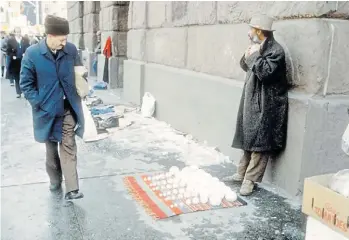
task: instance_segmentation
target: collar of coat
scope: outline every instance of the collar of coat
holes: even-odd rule
[[[265,42],[263,42],[263,46],[262,44],[260,51],[262,53],[267,49],[271,47],[274,43],[275,40],[273,36],[266,38]]]
[[[39,45],[41,54],[45,55],[45,54],[49,52],[50,50],[47,45],[46,42],[46,38],[42,39],[39,43]],[[68,54],[68,51],[65,45],[62,50],[65,54]]]

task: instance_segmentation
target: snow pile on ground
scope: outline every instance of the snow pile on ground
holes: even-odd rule
[[[125,110],[124,118],[119,119],[121,125],[128,126],[114,129],[110,131],[110,139],[117,141],[123,140],[124,144],[132,144],[132,147],[138,149],[144,149],[146,146],[149,150],[153,148],[155,153],[155,149],[165,149],[166,152],[161,152],[158,154],[165,154],[168,152],[179,152],[182,154],[181,160],[187,165],[206,166],[213,165],[217,165],[230,162],[229,157],[222,154],[215,149],[204,144],[201,144],[194,140],[192,136],[180,132],[174,129],[169,124],[157,120],[153,118],[144,118],[134,110],[123,107]]]

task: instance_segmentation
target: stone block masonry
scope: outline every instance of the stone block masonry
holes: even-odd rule
[[[95,33],[84,33],[83,37],[84,39],[84,46],[85,48],[83,49],[90,51],[88,52],[93,52],[95,50],[97,43],[97,37]]]
[[[112,6],[121,6],[128,5],[129,3],[129,1],[101,1],[100,4],[101,8],[104,8]]]
[[[80,34],[84,32],[83,29],[84,25],[83,27],[83,18],[77,18],[77,19],[69,21],[69,23],[70,33],[74,34],[79,33],[80,33]]]
[[[108,59],[109,79],[109,88],[113,89],[118,88],[122,88],[123,86],[123,82],[124,64],[124,60],[126,60],[126,57],[110,57],[112,58]]]
[[[84,15],[93,14],[99,14],[100,8],[100,2],[98,1],[84,1],[84,7],[83,9]]]
[[[74,20],[78,18],[82,18],[84,14],[83,6],[84,2],[82,1],[77,1],[79,2],[74,2],[74,4],[71,4],[68,6],[67,13],[68,20],[70,21]]]
[[[83,29],[84,33],[96,33],[99,29],[99,15],[97,14],[88,14],[83,17]]]
[[[128,11],[128,5],[122,6],[115,6],[113,5],[108,7],[102,8],[99,16],[100,18],[99,23],[100,21],[100,30],[103,31],[127,31]]]
[[[138,29],[136,30],[129,30],[127,40],[127,57],[134,60],[138,60],[145,61],[145,57],[146,37],[146,30],[144,29]]]
[[[187,28],[160,28],[158,29],[152,29],[146,32],[146,58],[148,62],[159,63],[166,65],[183,68],[186,66],[186,44]]]

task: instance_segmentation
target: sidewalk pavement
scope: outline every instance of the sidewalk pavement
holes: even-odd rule
[[[223,156],[208,146],[192,141],[190,137],[171,128],[168,124],[152,119],[144,119],[135,111],[126,112],[122,123],[126,128],[112,130],[109,138],[93,143],[85,143],[78,139],[78,167],[81,191],[85,194],[85,198],[70,204],[62,200],[63,193],[53,194],[48,191],[48,181],[45,170],[45,150],[44,145],[33,142],[31,110],[25,99],[16,99],[13,92],[7,81],[1,81],[1,118],[2,127],[1,150],[2,166],[1,184],[2,224],[1,239],[7,240],[44,239],[74,240],[85,239],[97,240],[118,239],[162,239],[214,239],[235,240],[250,239],[269,240],[304,239],[304,219],[299,204],[263,188],[258,188],[255,194],[244,199],[249,203],[244,207],[192,213],[156,221],[147,215],[142,207],[131,198],[123,184],[122,177],[131,174],[154,171],[167,170],[174,165],[181,168],[188,164],[196,164],[211,174],[221,179],[234,173],[236,167]],[[120,108],[131,109],[122,102],[121,92],[107,90],[95,92],[107,103],[113,103]],[[238,190],[238,185],[229,183],[233,189]]]

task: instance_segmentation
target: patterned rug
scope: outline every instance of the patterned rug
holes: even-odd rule
[[[239,197],[235,202],[229,202],[223,198],[222,204],[219,206],[213,206],[208,203],[206,204],[200,204],[202,203],[188,205],[185,198],[173,200],[170,200],[163,196],[164,194],[162,190],[156,189],[153,187],[151,187],[152,182],[148,179],[155,174],[153,173],[151,174],[147,174],[132,176],[125,176],[124,181],[125,185],[129,192],[135,200],[143,206],[145,210],[148,214],[156,219],[163,219],[174,216],[182,214],[190,213],[198,211],[203,211],[224,208],[240,207],[241,206],[247,205],[247,203]]]

